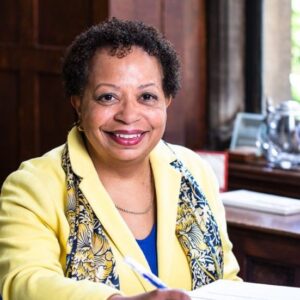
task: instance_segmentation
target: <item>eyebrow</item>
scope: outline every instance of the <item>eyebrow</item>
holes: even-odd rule
[[[146,88],[150,86],[155,86],[156,87],[158,86],[154,83],[147,83],[149,84],[144,84],[139,86],[138,88],[141,89]]]
[[[113,87],[113,88],[118,90],[121,88],[113,84],[107,83],[100,83],[98,84],[97,84],[95,89],[97,89],[102,86],[106,86]]]
[[[118,90],[121,88],[118,86],[113,84],[107,83],[100,83],[96,85],[96,89],[97,89],[102,86],[106,86],[113,87],[113,88]],[[143,84],[138,87],[138,89],[142,89],[146,88],[150,86],[156,86],[154,87],[158,86],[156,84],[151,82],[152,83]]]

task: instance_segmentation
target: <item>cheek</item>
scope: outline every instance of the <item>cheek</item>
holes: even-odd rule
[[[158,110],[154,110],[151,114],[150,117],[152,124],[158,127],[164,127],[166,123],[167,118],[166,109],[156,109]]]
[[[86,125],[91,126],[98,126],[104,123],[105,123],[112,118],[112,113],[110,110],[104,109],[100,107],[94,107],[96,106],[92,107],[89,107],[82,111],[82,120]]]

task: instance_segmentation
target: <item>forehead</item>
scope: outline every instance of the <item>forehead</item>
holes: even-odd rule
[[[121,52],[125,55],[120,56],[118,50],[116,53],[112,54],[111,48],[102,48],[97,50],[91,60],[89,66],[89,71],[90,75],[104,76],[107,75],[118,75],[116,74],[127,76],[133,75],[134,76],[141,75],[157,77],[157,75],[161,81],[162,77],[162,67],[159,61],[155,56],[149,55],[146,51],[139,47],[134,46],[125,52]]]

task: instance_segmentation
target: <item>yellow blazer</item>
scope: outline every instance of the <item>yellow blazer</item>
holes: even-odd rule
[[[96,283],[85,280],[77,281],[64,277],[67,241],[69,233],[69,225],[65,215],[66,197],[66,189],[65,174],[61,166],[61,157],[63,145],[40,157],[22,163],[19,169],[8,177],[2,188],[0,203],[0,267],[1,293],[5,300],[22,299],[54,299],[59,300],[70,299],[75,300],[79,299],[100,300],[120,292],[103,284]],[[123,262],[123,257],[128,255],[135,258],[141,264],[150,269],[145,258],[134,237],[117,210],[100,180],[77,130],[73,128],[68,136],[69,153],[74,172],[82,177],[80,188],[88,200],[104,228],[116,260],[116,269],[119,275],[121,294],[132,295],[152,290],[154,288],[134,272]],[[181,176],[169,163],[175,159],[174,155],[164,143],[160,142],[150,154],[150,159],[154,177],[157,197],[157,244],[159,277],[170,287],[191,290],[191,276],[187,260],[175,234],[177,207]],[[180,146],[171,145],[177,156],[185,165],[195,178],[206,197],[218,224],[224,252],[224,278],[237,280],[238,265],[232,251],[232,246],[227,236],[224,208],[218,197],[218,187],[216,179],[210,167],[196,154],[192,151]]]

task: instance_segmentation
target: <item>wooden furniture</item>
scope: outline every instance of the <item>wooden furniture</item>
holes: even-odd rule
[[[300,214],[285,216],[278,215],[230,207],[226,207],[227,219],[229,236],[234,246],[233,250],[237,258],[241,268],[240,275],[244,280],[252,282],[283,285],[300,287],[300,261],[299,257],[300,249]],[[228,184],[229,190],[244,189],[296,198],[300,200],[300,170],[284,170],[271,168],[264,159],[256,157],[252,155],[238,155],[235,153],[229,153],[229,159]]]
[[[260,283],[274,284],[300,287],[300,261],[299,257],[300,249],[300,214],[285,216],[271,214],[230,207],[226,207],[226,212],[229,236],[234,246],[233,250],[240,265],[241,270],[239,275],[246,281]]]
[[[243,189],[247,189],[265,193],[275,194],[300,199],[300,170],[290,170],[274,169],[268,166],[267,162],[263,159],[257,159],[252,156],[246,157],[239,156],[229,153],[228,187],[229,190]]]

